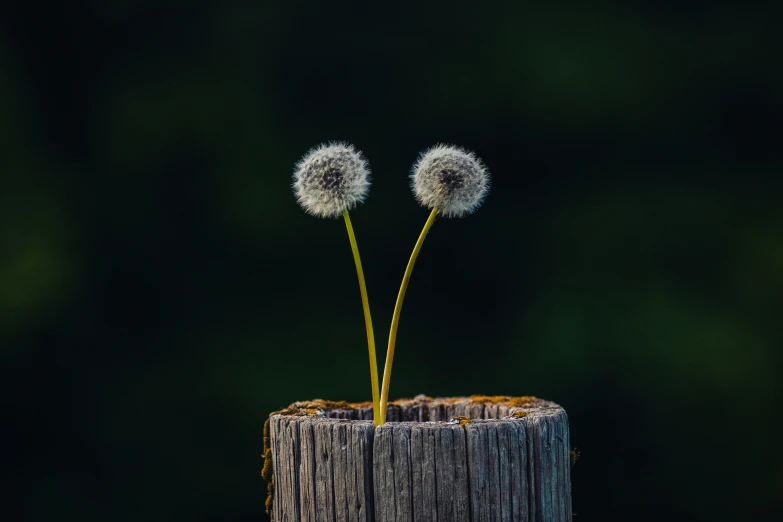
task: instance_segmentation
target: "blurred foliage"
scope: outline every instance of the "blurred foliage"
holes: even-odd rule
[[[419,150],[443,140],[475,149],[493,173],[493,191],[482,209],[467,219],[436,222],[416,267],[401,321],[392,395],[534,394],[561,403],[571,415],[573,443],[583,454],[573,471],[574,508],[579,520],[772,520],[783,488],[783,459],[776,417],[782,392],[783,222],[780,138],[783,78],[775,45],[782,8],[735,2],[600,2],[579,6],[559,3],[419,4],[193,2],[189,4],[117,1],[11,6],[0,20],[0,131],[3,184],[0,193],[0,352],[9,467],[20,490],[5,510],[23,509],[25,520],[264,520],[260,429],[268,412],[300,399],[366,400],[370,391],[361,308],[348,242],[341,222],[310,219],[296,206],[289,187],[293,164],[309,147],[326,140],[350,140],[367,154],[375,180],[368,202],[353,214],[366,272],[379,342],[383,346],[400,277],[426,214],[410,195],[406,175]]]

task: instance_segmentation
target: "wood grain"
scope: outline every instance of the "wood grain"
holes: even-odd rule
[[[387,424],[373,428],[371,408],[365,404],[355,405],[317,401],[298,403],[269,417],[269,440],[272,462],[270,515],[274,522],[550,522],[572,521],[568,422],[565,411],[557,404],[533,398],[487,397],[436,399],[421,396],[388,404]]]

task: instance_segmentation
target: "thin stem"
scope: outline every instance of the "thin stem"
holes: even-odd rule
[[[415,263],[425,238],[435,219],[438,212],[438,208],[434,208],[426,222],[420,235],[415,245],[407,266],[402,280],[394,310],[388,343],[380,403],[380,410],[381,414],[380,423],[385,424],[392,367],[397,333],[403,301],[412,272]]]
[[[347,211],[344,211],[343,214],[354,258],[360,289],[365,321],[370,363],[370,367],[373,407],[373,419],[376,426],[381,423],[381,419],[379,403],[379,383],[375,345],[374,335],[367,291],[359,251],[351,221]]]

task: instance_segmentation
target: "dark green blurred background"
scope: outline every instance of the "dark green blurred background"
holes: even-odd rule
[[[573,470],[575,520],[772,520],[781,508],[783,452],[777,428],[781,397],[783,278],[782,162],[783,76],[777,42],[781,12],[735,2],[599,2],[586,6],[546,3],[433,5],[417,2],[335,5],[331,3],[191,2],[186,9],[149,2],[115,1],[5,7],[0,21],[0,168],[0,320],[6,468],[19,490],[3,510],[23,509],[25,521],[259,521],[263,516],[261,428],[268,412],[304,398],[369,400],[369,375],[359,291],[343,222],[312,219],[296,205],[289,186],[294,162],[312,146],[327,140],[350,140],[368,155],[375,178],[369,200],[352,214],[365,266],[379,346],[384,346],[394,299],[411,248],[427,215],[410,194],[407,173],[420,150],[441,141],[474,149],[493,173],[493,189],[481,210],[466,219],[437,221],[418,261],[401,321],[392,395],[532,394],[561,403],[570,414],[573,444],[583,453]]]

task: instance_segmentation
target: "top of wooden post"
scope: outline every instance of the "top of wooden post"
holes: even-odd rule
[[[474,395],[468,397],[434,398],[422,394],[415,397],[399,399],[388,404],[387,422],[447,422],[459,416],[465,416],[471,419],[495,419],[513,415],[518,415],[560,408],[557,404],[530,396],[496,396]],[[361,420],[372,420],[372,402],[349,403],[345,401],[316,400],[296,402],[281,410],[271,413],[270,417],[274,415],[317,416],[338,419]]]

